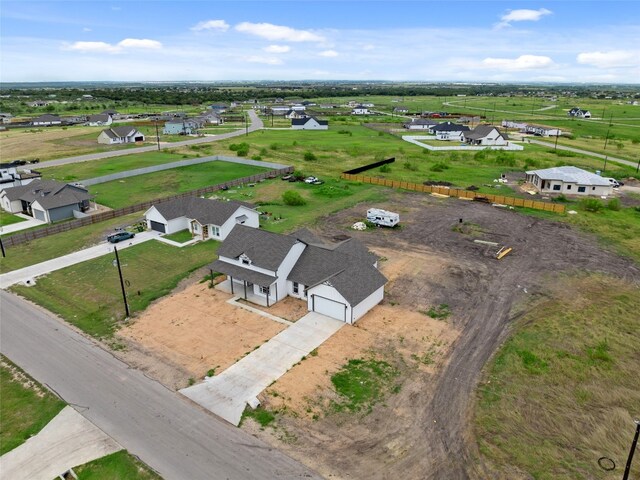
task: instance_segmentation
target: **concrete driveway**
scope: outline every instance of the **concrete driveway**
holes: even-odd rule
[[[19,283],[33,282],[36,277],[79,263],[99,257],[113,252],[113,244],[105,242],[98,245],[50,260],[0,275],[0,288],[5,289],[12,285]],[[160,233],[152,231],[137,233],[133,239],[116,244],[119,251],[130,246],[139,244],[158,237]]]
[[[247,403],[255,401],[258,394],[289,370],[294,365],[338,331],[345,323],[311,311],[295,323],[218,375],[207,379],[203,383],[180,390],[181,393],[195,402],[233,424],[238,425]]]
[[[0,457],[0,470],[3,478],[10,479],[49,480],[56,478],[70,469],[118,451],[123,449],[120,445],[71,407],[67,406],[36,435],[30,438],[26,442]]]
[[[47,223],[41,220],[36,219],[23,214],[14,214],[17,216],[27,220],[20,222],[0,227],[0,236],[12,233],[31,228],[37,226],[42,225]]]

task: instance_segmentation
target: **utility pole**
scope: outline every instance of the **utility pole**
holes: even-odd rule
[[[158,125],[158,121],[156,118],[155,124],[156,134],[157,146],[158,152],[160,149],[159,134]]]
[[[634,454],[640,434],[640,420],[634,420],[636,426],[636,430],[629,454],[624,473],[623,480],[628,480],[631,468],[631,466]]]
[[[130,313],[129,308],[127,301],[125,287],[120,263],[117,248],[114,244],[114,249],[119,276],[121,287],[126,314],[126,318],[130,317]]]
[[[0,248],[2,255],[3,258],[7,257],[6,256],[6,254],[4,246],[2,240],[1,236],[0,238]],[[640,161],[639,164],[640,166]]]
[[[559,136],[559,131],[557,131],[556,134],[554,150],[557,150],[558,138],[560,135]]]
[[[245,135],[248,136],[248,122],[247,115],[246,112],[244,117],[245,123]]]
[[[605,142],[603,150],[605,151],[605,159],[603,169],[603,174],[606,170],[606,167],[608,158],[608,154],[606,152],[607,145],[610,131],[611,127],[611,118],[610,120],[609,127],[606,135]]]

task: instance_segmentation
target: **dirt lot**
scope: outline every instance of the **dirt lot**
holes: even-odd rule
[[[281,409],[286,404],[285,414],[279,415],[274,429],[259,430],[252,422],[244,427],[331,478],[396,478],[401,471],[404,478],[487,478],[470,431],[473,393],[483,366],[504,339],[510,323],[542,296],[548,279],[564,272],[584,270],[610,272],[631,279],[640,280],[640,270],[631,262],[606,251],[594,240],[562,224],[545,221],[483,204],[450,199],[442,200],[418,194],[392,193],[387,204],[375,206],[400,212],[403,226],[401,230],[351,231],[347,227],[361,218],[367,206],[359,206],[325,218],[315,232],[327,239],[346,234],[357,237],[389,260],[381,262],[382,269],[391,279],[384,303],[352,328],[345,328],[319,348],[317,356],[307,358],[267,390],[262,399],[268,408]],[[390,395],[367,415],[327,412],[325,407],[333,395],[329,376],[348,359],[361,357],[369,349],[397,365],[406,364],[401,377],[404,381],[399,393]],[[443,302],[449,305],[453,314],[446,323],[430,320],[417,311]],[[513,252],[498,262],[494,257],[495,248],[473,243],[473,238],[493,241],[513,247]],[[426,369],[408,355],[435,349],[435,363]]]

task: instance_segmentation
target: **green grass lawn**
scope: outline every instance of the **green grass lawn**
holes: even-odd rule
[[[247,165],[216,161],[137,176],[96,185],[90,187],[89,192],[96,197],[97,203],[116,209],[154,199],[169,196],[207,186],[225,182],[238,178],[253,175],[264,171],[267,169]]]
[[[637,327],[640,293],[637,287],[615,278],[596,275],[579,277],[565,277],[556,280],[549,293],[520,320],[513,335],[501,348],[486,369],[486,374],[478,389],[474,424],[481,454],[506,475],[514,473],[515,468],[525,473],[521,476],[540,480],[577,479],[620,479],[635,429],[634,419],[640,410],[640,391],[637,384],[638,350],[640,331]],[[597,461],[602,455],[613,459],[617,466],[616,472],[607,473],[599,467]],[[640,478],[640,463],[635,461],[630,478]]]
[[[175,153],[165,150],[160,151],[129,155],[87,162],[83,162],[55,167],[44,168],[38,170],[42,173],[43,178],[54,179],[59,181],[70,182],[93,178],[120,172],[183,160],[185,159],[184,155]]]
[[[193,236],[189,230],[185,229],[171,234],[164,235],[164,238],[180,243],[184,243],[189,241],[193,239]]]
[[[45,237],[22,244],[6,248],[7,258],[0,258],[0,272],[4,273],[65,255],[96,244],[106,239],[107,235],[114,232],[115,227],[124,227],[137,222],[143,217],[141,212],[82,227],[65,232]]]
[[[151,470],[143,463],[123,450],[74,468],[74,472],[78,475],[79,480],[161,480],[161,477]]]
[[[113,266],[114,254],[104,256],[53,272],[39,279],[34,287],[14,286],[13,291],[59,315],[88,334],[101,338],[110,338],[125,316],[117,268]],[[216,259],[217,241],[208,241],[181,248],[152,240],[123,250],[119,254],[124,278],[128,284],[127,289],[129,307],[132,314],[144,310],[152,301],[169,293],[179,281],[193,271]]]
[[[1,426],[0,431],[0,456],[20,445],[33,435],[37,433],[64,408],[65,404],[10,361],[5,356],[0,356],[0,390],[1,394],[0,409]]]
[[[0,209],[0,226],[5,226],[25,221],[27,220],[23,218],[12,214],[7,212],[4,210]]]

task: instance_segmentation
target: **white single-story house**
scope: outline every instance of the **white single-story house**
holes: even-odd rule
[[[288,119],[294,119],[305,118],[309,116],[304,112],[305,111],[294,110],[292,109],[285,113],[284,117]]]
[[[521,122],[509,120],[502,120],[501,125],[503,128],[518,129],[522,131],[523,131],[527,128],[528,124],[525,122]]]
[[[270,113],[276,116],[280,115],[284,115],[289,111],[291,110],[291,107],[287,106],[279,106],[275,105],[270,108]]]
[[[568,111],[568,116],[580,118],[591,118],[591,112],[587,110],[580,109],[579,107],[575,107]]]
[[[564,166],[545,169],[528,171],[526,173],[526,182],[532,185],[542,193],[551,193],[575,195],[607,196],[611,194],[613,187],[609,180],[593,173],[571,166]]]
[[[89,126],[108,126],[112,124],[113,118],[108,114],[97,114],[88,116],[87,122]]]
[[[463,134],[466,143],[476,146],[507,146],[509,143],[506,134],[501,133],[497,128],[492,125],[479,125],[472,130]]]
[[[437,140],[452,141],[458,141],[463,142],[465,133],[470,131],[468,126],[461,125],[450,122],[444,122],[434,126],[430,128],[430,132],[435,133]]]
[[[181,120],[174,120],[166,122],[163,129],[163,134],[186,135],[191,135],[197,133],[198,128],[202,127],[202,123],[201,119],[185,119]]]
[[[525,133],[532,134],[536,136],[548,137],[551,136],[562,136],[562,130],[556,127],[550,127],[541,125],[527,124],[524,130]]]
[[[38,219],[49,223],[75,217],[74,211],[83,213],[89,210],[91,197],[86,189],[80,187],[51,180],[36,179],[25,185],[7,188],[0,190],[0,204],[3,209],[11,213],[24,213]]]
[[[18,186],[25,185],[33,181],[33,180],[41,178],[41,174],[30,170],[24,171],[18,171],[15,163],[0,163],[0,188],[8,188]]]
[[[369,115],[370,113],[367,107],[366,107],[362,105],[356,105],[352,110],[352,115]]]
[[[408,113],[409,111],[409,109],[407,107],[403,106],[397,106],[392,109],[393,113]]]
[[[359,241],[352,238],[335,245],[326,245],[305,229],[289,235],[282,235],[237,225],[218,249],[219,258],[208,267],[213,271],[227,275],[227,281],[222,285],[249,301],[269,306],[288,296],[306,300],[308,309],[350,324],[354,323],[384,298],[384,286],[388,280],[377,270],[377,258]]]
[[[253,206],[244,203],[232,201],[227,202],[191,196],[160,203],[153,206],[145,212],[145,218],[149,229],[169,234],[188,229],[192,234],[204,240],[208,239],[225,240],[233,227],[239,224],[252,228],[259,228],[259,212],[255,210]]]
[[[106,129],[101,132],[97,139],[98,143],[107,145],[116,144],[130,143],[143,142],[145,139],[144,135],[133,126],[120,126],[112,128]]]
[[[403,126],[405,129],[412,130],[432,130],[430,129],[439,123],[428,119],[417,118],[412,120],[412,122],[405,123]]]
[[[291,120],[291,129],[312,130],[328,130],[328,120],[319,120],[314,117],[310,117],[300,118],[295,118]]]
[[[50,114],[45,114],[35,118],[31,122],[33,126],[45,126],[60,125],[62,122],[59,116]]]

